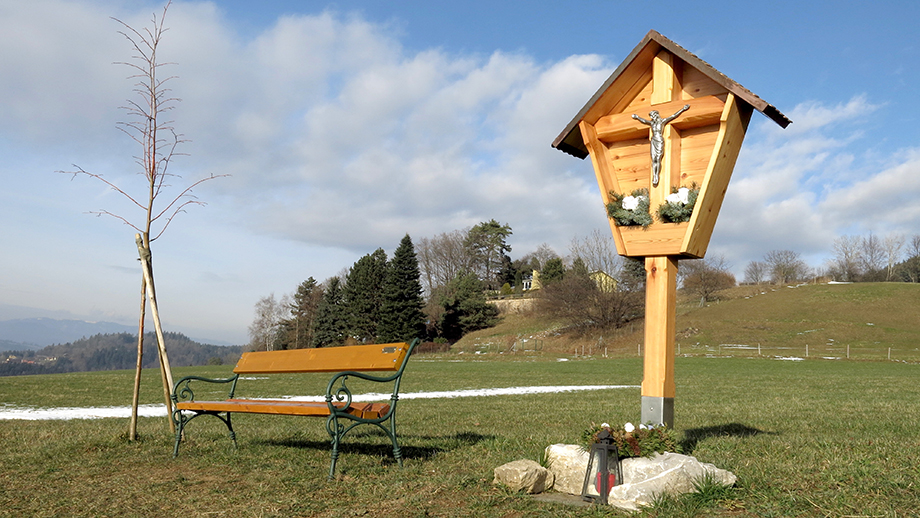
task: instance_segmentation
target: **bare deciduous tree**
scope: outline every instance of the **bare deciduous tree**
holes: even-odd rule
[[[745,269],[745,282],[749,284],[762,284],[767,280],[768,274],[768,267],[764,262],[756,261],[751,261]]]
[[[636,291],[601,289],[589,276],[571,275],[558,282],[553,283],[540,290],[538,307],[549,316],[563,320],[574,327],[589,328],[619,328],[631,320],[642,315],[644,304],[643,293]]]
[[[883,269],[885,260],[884,259],[885,252],[881,242],[877,236],[870,232],[867,236],[860,239],[860,255],[861,265],[864,276],[880,277],[880,275],[873,275]]]
[[[471,267],[471,259],[464,244],[469,228],[440,234],[432,238],[422,238],[416,247],[417,254],[423,287],[429,296],[436,292],[438,288],[446,286],[463,271],[468,271]]]
[[[605,232],[595,229],[591,234],[580,240],[575,237],[570,244],[569,251],[573,259],[580,258],[584,263],[589,272],[601,271],[615,278],[618,277],[622,264],[622,260],[616,251],[614,242],[610,232]]]
[[[277,349],[282,337],[281,335],[283,322],[290,317],[292,304],[290,295],[283,295],[279,301],[273,293],[266,297],[262,297],[255,305],[255,319],[249,327],[250,343],[251,350],[262,351],[271,351]]]
[[[701,306],[706,302],[711,300],[717,292],[733,287],[736,283],[735,278],[729,270],[729,266],[726,260],[722,256],[697,260],[682,261],[680,267],[680,275],[683,289],[700,297],[701,301]]]
[[[886,281],[891,281],[894,273],[895,266],[900,259],[905,243],[905,236],[902,234],[889,234],[884,241],[884,249],[887,266]]]
[[[843,235],[834,240],[834,257],[831,270],[840,277],[838,280],[850,282],[857,280],[862,272],[862,265],[860,243],[860,238],[856,236],[849,236]]]
[[[118,32],[131,44],[134,53],[131,60],[120,64],[134,70],[129,79],[136,81],[133,89],[137,99],[129,99],[123,108],[128,118],[118,124],[118,128],[140,146],[141,152],[136,161],[146,181],[143,197],[133,195],[100,174],[89,172],[76,165],[74,171],[58,171],[74,175],[85,175],[103,182],[141,210],[144,216],[140,223],[135,224],[133,218],[103,209],[90,213],[114,217],[136,230],[136,241],[143,271],[138,336],[138,352],[129,436],[132,441],[136,438],[137,410],[139,393],[146,305],[149,299],[157,333],[168,423],[173,428],[170,396],[172,381],[156,303],[150,244],[163,234],[174,218],[188,206],[205,204],[192,195],[192,189],[206,181],[226,175],[212,175],[194,182],[162,205],[155,203],[170,186],[167,180],[178,176],[168,171],[172,159],[179,155],[178,146],[186,141],[175,130],[167,115],[180,100],[172,96],[167,84],[173,77],[160,75],[161,68],[170,64],[160,61],[157,52],[167,29],[164,24],[169,2],[159,16],[153,14],[151,27],[138,31],[120,20],[112,18],[124,28]]]
[[[900,275],[903,280],[910,282],[920,282],[920,235],[913,235],[907,247],[906,255],[909,257],[900,266]]]
[[[536,263],[540,267],[535,269],[541,270],[546,267],[548,261],[556,259],[561,259],[554,249],[547,243],[543,243],[537,246],[535,251],[524,257],[529,258],[531,263]]]
[[[911,257],[915,257],[920,256],[920,235],[913,235],[908,246],[907,254]]]
[[[790,250],[774,250],[769,252],[765,255],[764,260],[768,267],[772,281],[777,284],[786,284],[794,282],[804,278],[808,272],[808,267],[800,258],[798,253]]]

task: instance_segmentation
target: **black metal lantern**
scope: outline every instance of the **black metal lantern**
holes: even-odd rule
[[[597,440],[590,448],[588,462],[582,492],[582,500],[598,503],[607,504],[610,490],[614,486],[622,483],[622,476],[618,454],[617,445],[613,443],[610,433],[605,429],[598,433]]]

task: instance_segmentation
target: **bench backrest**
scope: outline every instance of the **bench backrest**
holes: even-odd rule
[[[278,373],[332,372],[351,371],[398,371],[410,349],[409,343],[391,343],[370,345],[253,352],[243,353],[233,372],[239,374]]]

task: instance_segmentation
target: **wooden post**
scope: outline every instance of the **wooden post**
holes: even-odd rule
[[[673,428],[675,391],[674,370],[676,334],[676,308],[677,258],[672,256],[655,256],[645,258],[646,278],[646,296],[644,374],[641,391],[642,397],[641,423],[663,424]]]
[[[136,240],[140,255],[146,288],[147,297],[150,302],[151,312],[155,326],[164,392],[165,402],[167,410],[167,417],[171,431],[175,434],[175,424],[172,418],[173,407],[170,395],[173,388],[173,380],[167,354],[163,332],[161,326],[153,281],[151,254],[150,250],[146,245],[140,234],[136,234]]]
[[[679,259],[704,258],[751,115],[756,109],[785,129],[791,121],[777,109],[661,34],[651,30],[553,142],[553,147],[582,159],[590,156],[604,205],[637,191],[647,190],[652,221],[645,226],[621,224],[610,218],[610,227],[619,255],[644,259],[647,275],[645,350],[638,344],[638,354],[644,354],[644,376],[642,384],[642,423],[674,425],[674,367],[676,343],[676,273]],[[689,220],[667,221],[655,215],[673,189],[699,189]]]
[[[137,434],[138,410],[143,357],[143,342],[146,302],[146,276],[142,276],[141,289],[141,302],[139,314],[137,353],[136,365],[132,401],[132,414],[130,419],[128,437],[130,441],[137,440]]]

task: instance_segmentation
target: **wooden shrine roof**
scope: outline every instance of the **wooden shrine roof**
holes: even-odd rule
[[[670,52],[686,63],[700,71],[710,79],[749,104],[782,127],[787,127],[792,121],[775,107],[735,81],[729,78],[698,57],[656,31],[650,30],[644,38],[599,89],[554,141],[552,147],[582,159],[589,156],[580,131],[579,123],[587,113],[604,95],[608,89],[620,76],[628,66],[642,54],[643,56],[654,55],[662,48]],[[642,52],[649,46],[653,46],[653,52]]]

